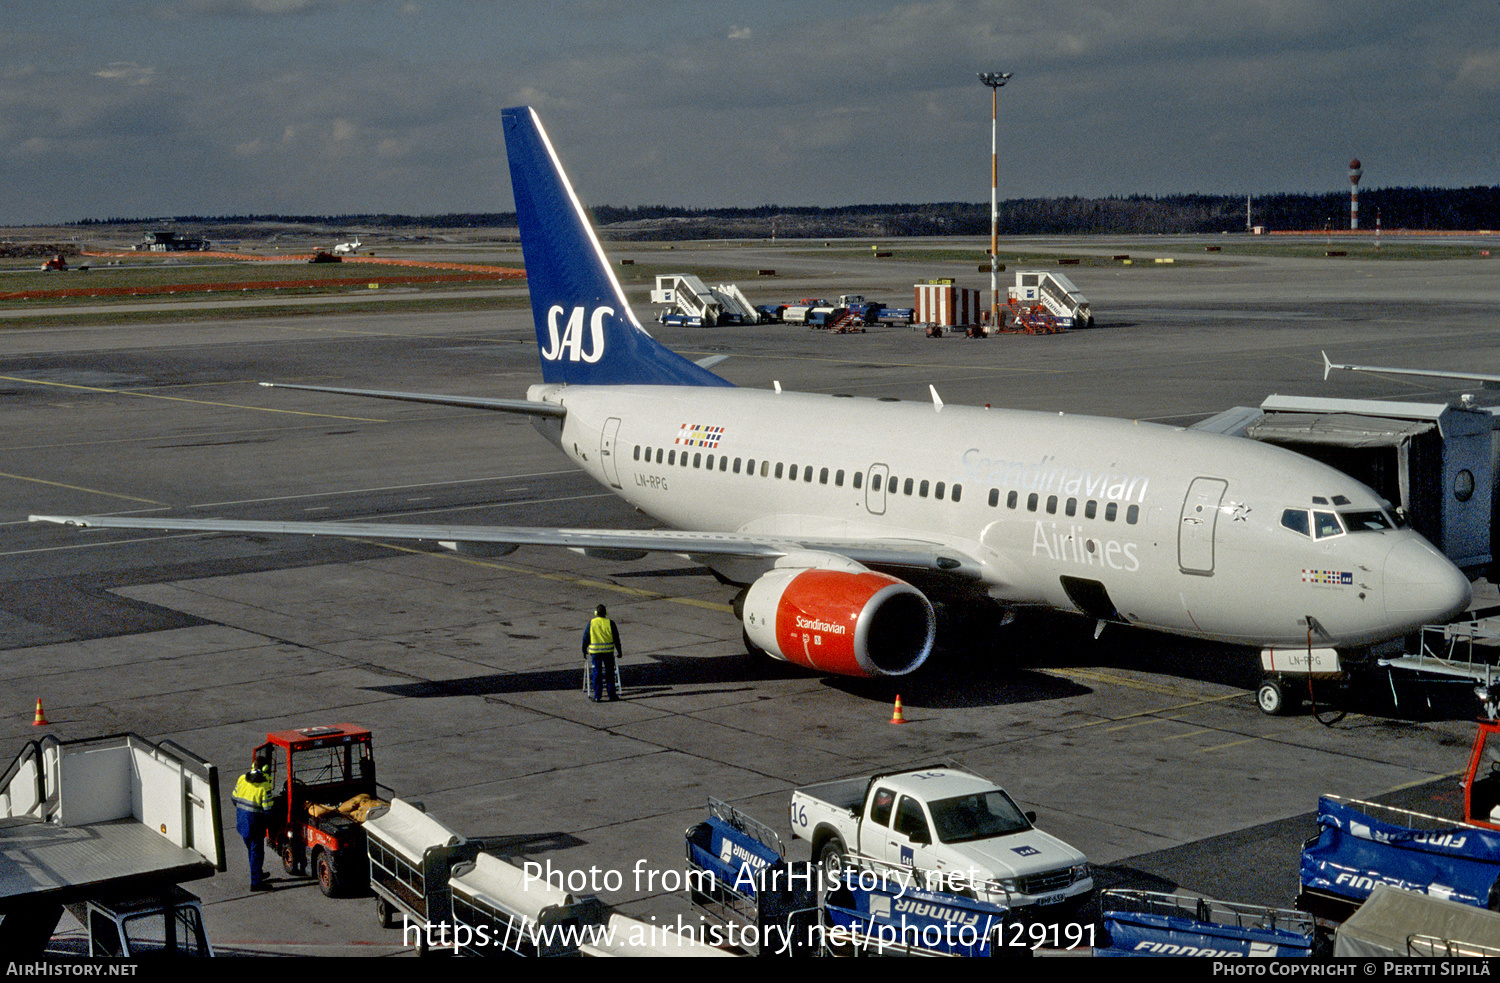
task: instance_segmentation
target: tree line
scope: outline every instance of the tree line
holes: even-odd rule
[[[983,235],[990,231],[989,203],[946,202],[922,204],[871,204],[828,207],[763,205],[749,208],[685,208],[669,206],[598,206],[591,211],[604,236],[619,239],[747,238],[829,236],[896,237],[900,236]],[[1003,235],[1072,234],[1166,234],[1242,232],[1248,227],[1245,196],[1181,194],[1164,196],[1060,197],[1004,200],[999,207],[999,232]],[[1500,185],[1463,188],[1382,188],[1363,191],[1360,196],[1360,227],[1373,230],[1378,219],[1384,229],[1477,231],[1500,229]],[[175,216],[171,221],[206,226],[254,223],[313,224],[342,228],[515,228],[514,211],[413,216],[381,213],[314,215]],[[1318,194],[1269,194],[1251,198],[1248,222],[1276,231],[1314,231],[1349,228],[1349,202],[1347,191]],[[163,219],[112,219],[85,219],[71,225],[150,224]]]

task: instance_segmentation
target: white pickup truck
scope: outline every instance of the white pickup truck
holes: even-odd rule
[[[1083,853],[1034,826],[1035,813],[1023,813],[1000,787],[976,775],[949,767],[931,767],[836,781],[793,790],[789,821],[794,836],[811,841],[813,859],[836,881],[844,866],[868,858],[885,865],[942,875],[950,889],[973,894],[977,899],[1019,908],[1084,903],[1094,889],[1091,867]]]

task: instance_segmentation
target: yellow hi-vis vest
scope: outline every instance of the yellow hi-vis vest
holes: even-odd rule
[[[611,621],[607,618],[596,617],[591,620],[589,627],[589,634],[588,655],[594,655],[607,654],[615,650],[615,640]]]
[[[265,813],[270,810],[272,803],[272,783],[268,777],[259,783],[251,781],[247,774],[242,774],[237,781],[232,797],[236,807],[254,813]]]

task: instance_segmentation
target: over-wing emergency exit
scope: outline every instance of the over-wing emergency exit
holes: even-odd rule
[[[523,545],[565,546],[615,560],[656,550],[690,557],[741,589],[734,601],[750,648],[821,671],[860,676],[909,674],[929,657],[936,635],[935,602],[991,620],[1021,606],[1050,608],[1111,622],[1271,650],[1355,649],[1452,617],[1469,603],[1470,585],[1460,571],[1415,532],[1400,528],[1376,493],[1342,473],[1289,451],[1240,438],[1124,420],[946,405],[941,400],[906,402],[740,388],[659,344],[641,327],[533,109],[505,109],[503,118],[543,379],[522,399],[469,399],[417,393],[288,387],[528,414],[539,431],[603,486],[670,529],[659,531],[89,517],[32,517],[82,526],[350,536],[435,542],[462,551],[497,553]]]

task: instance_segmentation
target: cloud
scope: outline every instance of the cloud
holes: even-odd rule
[[[1355,18],[1332,0],[1122,0],[1103,6],[1040,0],[832,0],[813,5],[767,0],[752,9],[718,0],[662,7],[623,0],[507,0],[121,0],[86,24],[62,21],[21,3],[0,28],[0,181],[15,191],[0,207],[11,215],[158,213],[177,201],[185,211],[395,211],[491,210],[509,208],[499,108],[519,103],[536,105],[588,203],[813,204],[987,199],[990,100],[974,73],[998,70],[1016,73],[1000,95],[1003,195],[1298,191],[1337,186],[1350,156],[1366,160],[1369,185],[1493,182],[1493,95],[1500,90],[1500,11],[1493,0],[1460,0],[1416,10],[1394,0],[1366,0]],[[127,189],[101,182],[94,199],[47,178],[57,171],[83,173],[137,158],[154,161]]]
[[[146,85],[150,84],[153,78],[155,69],[147,66],[142,66],[134,62],[112,62],[104,68],[91,73],[96,77],[133,86]]]
[[[253,17],[276,17],[288,15],[299,15],[347,7],[357,0],[152,0],[151,11],[158,16],[173,19],[183,19],[207,16]]]

